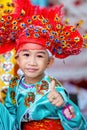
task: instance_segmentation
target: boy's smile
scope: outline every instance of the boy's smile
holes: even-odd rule
[[[39,69],[33,68],[29,68],[27,69],[29,72],[33,72],[32,73],[38,70]]]

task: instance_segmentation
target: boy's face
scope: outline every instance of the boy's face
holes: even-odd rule
[[[48,50],[27,50],[23,51],[20,51],[18,56],[17,58],[17,62],[19,66],[23,72],[25,76],[25,78],[38,78],[38,76],[42,76],[43,75],[46,68],[50,67],[53,61],[53,58],[51,57],[49,57],[49,55],[47,51]]]

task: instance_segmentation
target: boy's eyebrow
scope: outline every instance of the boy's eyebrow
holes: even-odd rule
[[[40,54],[38,53],[43,54],[45,55],[46,53],[43,49],[42,51],[38,51],[37,54]],[[22,51],[26,53],[27,52],[32,52],[29,50],[24,50]]]
[[[46,54],[46,52],[44,51],[38,51],[40,52],[36,52],[39,53]]]
[[[23,50],[23,52],[29,52],[29,50]]]

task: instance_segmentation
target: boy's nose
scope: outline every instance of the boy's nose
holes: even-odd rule
[[[30,65],[37,65],[36,59],[33,57],[32,56],[28,63]]]

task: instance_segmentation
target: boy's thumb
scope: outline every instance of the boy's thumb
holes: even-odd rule
[[[50,89],[51,91],[55,90],[55,81],[53,79],[50,84]]]

